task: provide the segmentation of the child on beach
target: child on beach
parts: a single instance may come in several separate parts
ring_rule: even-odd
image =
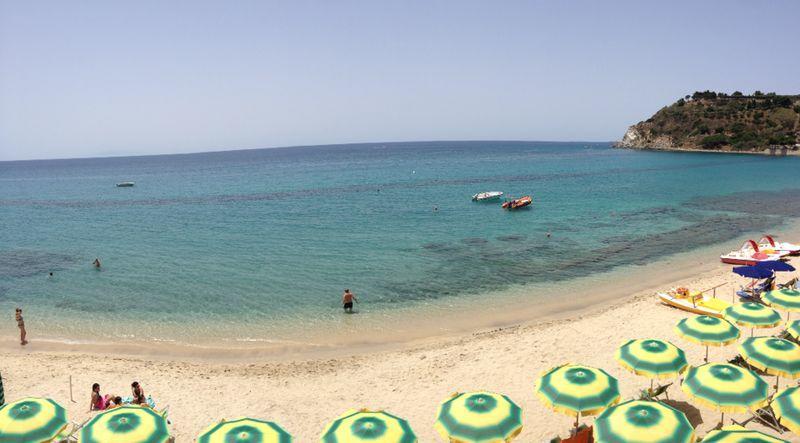
[[[137,381],[134,381],[131,386],[132,394],[132,404],[143,405],[147,405],[147,399],[142,387]]]
[[[343,307],[345,312],[349,313],[353,313],[353,301],[357,302],[357,299],[353,293],[351,293],[349,289],[345,289],[342,299]]]
[[[29,342],[26,339],[26,335],[27,335],[21,308],[16,308],[16,312],[15,317],[19,327],[20,331],[20,344],[24,346]]]

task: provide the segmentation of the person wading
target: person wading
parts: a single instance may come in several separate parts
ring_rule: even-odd
[[[343,306],[345,313],[353,313],[353,303],[358,301],[354,294],[348,289],[345,289],[342,299]]]

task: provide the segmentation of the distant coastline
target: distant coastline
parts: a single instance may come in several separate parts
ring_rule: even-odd
[[[745,95],[737,91],[730,95],[722,92],[704,91],[688,95],[665,107],[649,118],[629,127],[621,140],[615,143],[614,147],[634,149],[691,152],[714,152],[760,154],[783,156],[800,154],[800,95],[778,95],[774,93],[765,94],[758,91],[751,95]]]

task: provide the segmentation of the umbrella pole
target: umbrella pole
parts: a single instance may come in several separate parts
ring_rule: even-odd
[[[775,386],[776,394],[779,388],[779,380],[780,376],[778,375],[776,375],[776,382]]]
[[[754,328],[751,328],[751,339],[754,335]]]
[[[654,379],[651,378],[650,388],[650,392],[651,394],[653,393]]]
[[[707,363],[708,363],[708,357],[709,347],[710,346],[706,345],[706,352],[704,361]]]
[[[573,435],[577,435],[579,426],[580,416],[580,411],[578,411],[576,415],[576,418],[575,427]]]
[[[721,429],[724,425],[724,412],[721,413],[721,418],[720,427]]]

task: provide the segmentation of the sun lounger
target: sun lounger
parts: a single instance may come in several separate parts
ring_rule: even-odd
[[[80,430],[90,419],[90,417],[83,422],[79,424],[73,421],[70,421],[63,431],[56,436],[56,438],[52,441],[55,443],[77,443],[77,434]]]
[[[750,422],[754,421],[763,425],[781,434],[790,430],[781,425],[770,405],[760,409],[759,409],[754,412],[750,412],[751,417],[741,422],[733,420],[731,421],[735,424],[743,427]]]
[[[660,401],[659,397],[663,395],[669,401],[668,388],[673,384],[672,382],[664,385],[659,385],[652,389],[644,389],[640,391],[640,395],[639,399],[649,401]]]
[[[792,279],[783,284],[779,284],[777,285],[779,289],[796,289],[796,288],[798,281],[798,277],[797,279],[796,277]]]

